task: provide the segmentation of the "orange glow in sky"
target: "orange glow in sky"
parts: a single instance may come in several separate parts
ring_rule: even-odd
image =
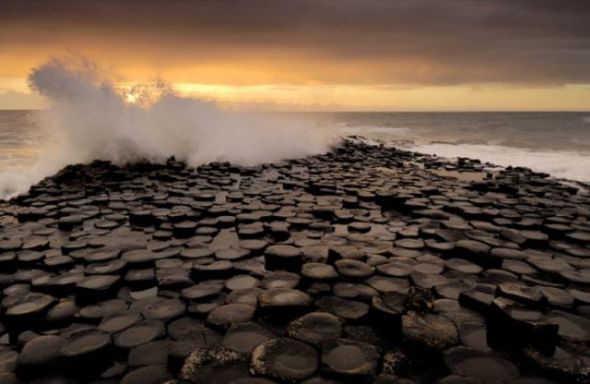
[[[483,0],[477,3],[440,1],[393,2],[371,1],[338,3],[333,1],[267,2],[108,1],[76,2],[65,1],[34,1],[3,2],[0,7],[0,109],[44,108],[47,103],[27,87],[27,76],[30,70],[51,58],[72,54],[83,56],[96,63],[123,92],[142,82],[164,81],[181,93],[203,97],[240,108],[302,110],[393,110],[590,110],[590,29],[587,22],[590,8],[577,1],[563,7],[556,2],[538,8],[531,1],[497,2]],[[135,102],[135,96],[128,94],[125,100]]]

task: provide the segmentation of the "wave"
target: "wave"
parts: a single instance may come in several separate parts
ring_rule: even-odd
[[[67,164],[89,162],[93,160],[108,160],[118,164],[143,161],[161,162],[172,156],[193,166],[213,161],[228,161],[241,165],[251,165],[325,152],[334,138],[326,132],[296,119],[274,118],[268,115],[222,110],[214,102],[179,95],[170,87],[161,83],[151,87],[145,86],[136,87],[139,104],[129,104],[126,97],[93,63],[78,59],[52,59],[32,70],[29,76],[30,87],[48,99],[51,108],[38,114],[39,124],[50,133],[49,145],[39,153],[39,162],[26,170],[8,171],[0,174],[0,198],[6,198],[24,192],[34,183],[56,172]]]
[[[486,144],[427,144],[425,145],[416,145],[409,147],[414,151],[450,158],[459,157],[469,157],[501,166],[519,166],[526,167],[538,172],[545,172],[557,178],[586,182],[590,181],[590,154],[568,151],[545,151]]]

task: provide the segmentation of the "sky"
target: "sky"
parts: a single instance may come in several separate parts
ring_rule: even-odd
[[[80,56],[94,62],[107,73],[121,90],[130,90],[135,84],[164,81],[182,93],[192,94],[242,108],[304,110],[407,111],[448,110],[590,110],[590,0],[469,0],[259,1],[100,1],[30,1],[0,0],[0,109],[46,108],[46,102],[28,88],[27,77],[31,69],[53,57]]]

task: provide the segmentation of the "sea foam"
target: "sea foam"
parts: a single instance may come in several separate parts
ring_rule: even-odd
[[[500,166],[519,166],[526,167],[538,172],[549,173],[552,177],[585,182],[590,182],[590,155],[573,151],[560,151],[538,150],[487,144],[427,144],[411,146],[411,149],[415,151],[449,158],[458,157],[474,158]]]
[[[50,109],[38,113],[39,124],[49,133],[47,145],[40,153],[38,163],[27,169],[0,174],[0,198],[6,198],[26,191],[32,184],[72,163],[85,163],[95,160],[108,160],[120,165],[140,161],[161,162],[172,156],[192,166],[213,161],[228,161],[241,165],[251,165],[320,153],[328,149],[334,138],[325,131],[299,120],[273,117],[268,115],[224,110],[211,101],[179,95],[170,87],[160,83],[147,95],[142,95],[143,102],[138,105],[128,103],[124,94],[91,63],[83,60],[68,60],[53,59],[32,70],[29,76],[30,87],[48,99]]]

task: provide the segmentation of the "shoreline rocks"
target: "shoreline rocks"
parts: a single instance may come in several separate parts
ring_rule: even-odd
[[[0,382],[201,383],[412,383],[501,382],[532,383],[587,382],[590,373],[590,196],[546,176],[518,167],[488,171],[480,161],[465,159],[456,162],[382,146],[371,146],[350,139],[326,154],[252,167],[242,167],[220,162],[189,168],[173,159],[164,164],[145,164],[121,168],[106,162],[70,166],[32,187],[30,191],[0,205]]]

